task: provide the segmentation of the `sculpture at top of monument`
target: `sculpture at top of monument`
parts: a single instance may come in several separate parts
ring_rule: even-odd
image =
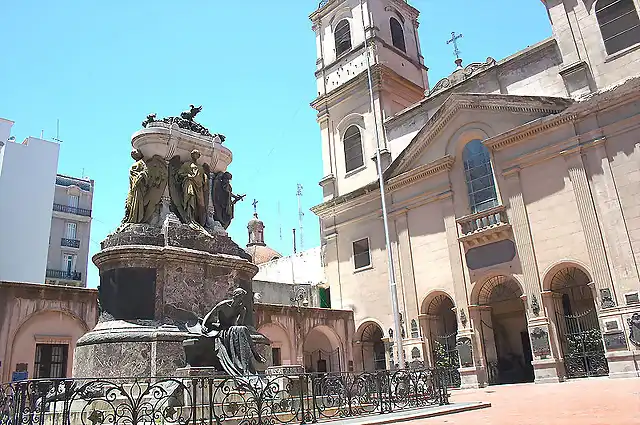
[[[227,172],[220,172],[215,175],[212,187],[212,196],[214,208],[214,218],[226,229],[228,228],[234,216],[234,207],[236,203],[244,199],[247,195],[236,195],[232,193],[231,181],[232,177],[231,173]]]
[[[200,152],[194,149],[191,153],[191,160],[180,164],[180,159],[177,155],[169,161],[169,169],[170,181],[169,190],[173,206],[176,213],[183,223],[187,224],[194,229],[201,229],[206,225],[207,217],[207,208],[209,201],[209,178],[210,170],[207,164],[199,165],[198,161],[200,157]]]
[[[239,376],[256,375],[254,361],[262,363],[266,361],[258,351],[252,337],[252,331],[246,324],[247,307],[244,300],[248,292],[238,287],[233,291],[232,298],[220,302],[202,319],[194,326],[186,326],[189,333],[198,337],[185,340],[184,345],[187,364],[193,367],[213,367],[232,376]]]
[[[189,111],[184,111],[180,114],[181,118],[189,121],[193,121],[196,115],[202,110],[202,106],[196,107],[192,104],[191,103]]]
[[[122,222],[138,224],[141,223],[148,223],[151,219],[159,204],[167,182],[167,172],[164,160],[159,156],[155,156],[146,162],[142,153],[139,150],[135,149],[130,153],[135,162],[130,168],[129,185],[129,190],[125,205],[125,215]]]

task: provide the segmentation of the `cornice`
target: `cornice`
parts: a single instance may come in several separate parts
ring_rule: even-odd
[[[504,133],[485,140],[483,144],[493,151],[498,151],[527,139],[536,134],[546,131],[563,124],[575,120],[576,114],[563,114],[544,117],[515,128]]]
[[[424,151],[456,115],[461,109],[524,113],[556,113],[565,109],[570,104],[570,100],[562,98],[502,95],[472,94],[452,94],[435,113],[412,140],[409,145],[398,157],[390,167],[389,172],[396,175],[405,171]]]
[[[454,158],[449,155],[447,155],[439,159],[430,163],[421,165],[407,172],[390,179],[388,183],[388,189],[390,192],[418,182],[428,177],[436,175],[450,170],[454,162]]]

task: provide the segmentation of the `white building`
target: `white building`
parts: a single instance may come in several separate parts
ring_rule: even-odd
[[[17,143],[14,138],[9,140],[13,122],[0,117],[0,281],[44,283],[49,245],[49,239],[59,151],[59,144],[32,137],[27,138],[21,143]]]

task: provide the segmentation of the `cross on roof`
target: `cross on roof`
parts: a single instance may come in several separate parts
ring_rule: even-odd
[[[454,55],[455,53],[457,59],[460,59],[460,49],[459,51],[457,40],[463,37],[463,35],[461,34],[456,34],[455,31],[451,33],[452,38],[446,42],[448,43],[446,44],[453,44],[454,48]]]
[[[257,206],[258,202],[255,198],[252,203],[254,210],[254,215],[258,216],[257,215]]]

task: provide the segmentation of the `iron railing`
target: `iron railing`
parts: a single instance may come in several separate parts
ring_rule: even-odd
[[[80,241],[76,239],[61,238],[61,246],[69,247],[74,248],[79,248],[80,246]]]
[[[182,425],[217,424],[299,424],[356,417],[447,404],[449,395],[438,371],[431,369],[351,373],[309,374],[289,374],[246,377],[227,377],[221,376],[178,378],[77,379],[27,380],[0,385],[0,425],[83,425],[94,424],[125,425],[144,424],[161,425],[178,424]]]
[[[50,278],[80,281],[82,280],[82,272],[62,270],[48,269],[46,271],[46,277]]]
[[[90,217],[92,211],[89,209],[85,209],[66,205],[60,204],[53,204],[53,210],[59,212],[72,214],[77,215]]]

